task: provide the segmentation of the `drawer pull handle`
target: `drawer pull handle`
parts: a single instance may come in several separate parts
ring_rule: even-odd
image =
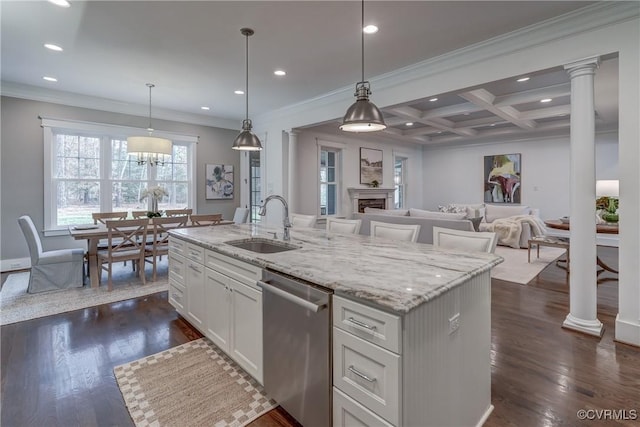
[[[378,380],[376,378],[372,378],[363,373],[359,371],[351,365],[348,369],[353,373],[359,377],[371,383],[375,382]]]
[[[188,266],[193,270],[198,273],[201,273],[201,271],[193,265],[191,264]]]
[[[348,321],[358,326],[366,329],[372,331],[377,331],[377,327],[374,325],[372,326],[353,318],[354,317],[350,317],[349,319],[348,317]]]

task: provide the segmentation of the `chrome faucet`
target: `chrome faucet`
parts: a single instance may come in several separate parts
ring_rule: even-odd
[[[281,201],[285,209],[283,223],[284,229],[283,240],[288,241],[290,240],[290,236],[289,229],[291,228],[291,224],[289,218],[289,212],[288,205],[286,201],[282,196],[276,195],[269,195],[266,199],[261,207],[260,206],[259,215],[263,216],[266,215],[266,207],[269,201],[276,199]]]

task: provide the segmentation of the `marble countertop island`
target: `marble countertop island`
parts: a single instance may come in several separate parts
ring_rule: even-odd
[[[360,235],[346,235],[331,233],[318,229],[291,229],[291,239],[288,243],[299,248],[294,250],[268,254],[258,253],[228,245],[224,242],[242,239],[261,238],[273,239],[273,232],[277,232],[281,243],[282,229],[249,224],[208,227],[186,228],[170,231],[171,235],[231,257],[274,271],[283,273],[320,286],[334,290],[335,294],[349,296],[399,314],[403,314],[484,272],[504,260],[495,254],[466,252],[441,249],[425,244],[402,242]]]

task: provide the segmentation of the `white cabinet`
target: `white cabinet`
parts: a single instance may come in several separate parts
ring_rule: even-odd
[[[262,290],[256,285],[262,276],[261,268],[184,241],[172,236],[170,240],[169,265],[169,302],[187,320],[234,360],[247,372],[262,384],[263,379],[262,310]]]
[[[207,318],[205,335],[257,380],[262,384],[263,378],[263,368],[262,357],[263,353],[262,336],[262,292],[257,288],[246,285],[237,280],[210,268],[206,268],[206,292]]]
[[[338,296],[334,296],[333,327],[333,411],[334,426],[401,426],[444,427],[479,426],[486,420],[493,408],[491,404],[490,317],[490,272],[485,272],[400,316]]]

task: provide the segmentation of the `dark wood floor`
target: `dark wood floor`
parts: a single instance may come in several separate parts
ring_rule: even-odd
[[[602,275],[603,281],[598,290],[598,316],[605,326],[604,337],[596,338],[562,329],[561,325],[568,312],[568,288],[565,271],[551,264],[527,286],[496,280],[492,284],[492,399],[495,409],[485,426],[640,426],[640,421],[580,421],[575,414],[580,409],[637,410],[640,416],[640,349],[614,342],[614,322],[617,311],[617,280],[608,273]],[[1,327],[1,426],[132,426],[131,421],[114,378],[113,367],[178,345],[201,336],[168,305],[166,292],[155,295],[14,324]],[[284,411],[274,410],[252,423],[252,427],[293,426],[294,422]],[[599,248],[599,254],[608,263],[617,264],[616,249]]]

